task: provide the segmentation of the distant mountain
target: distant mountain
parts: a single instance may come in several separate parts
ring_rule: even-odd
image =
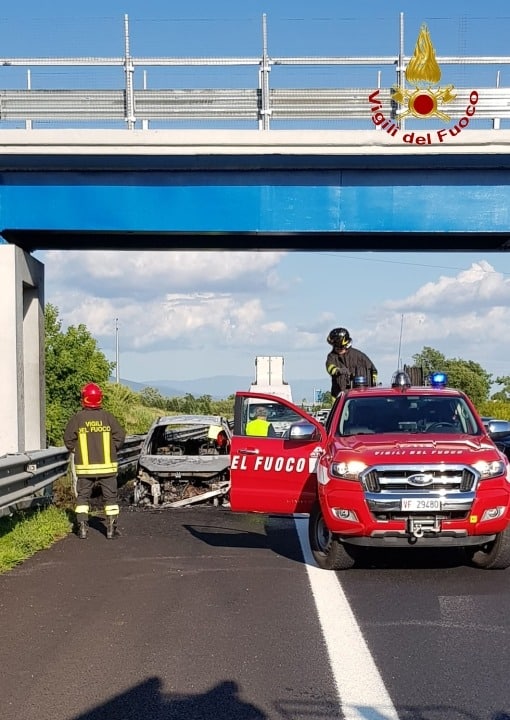
[[[139,382],[121,379],[122,383],[138,393],[147,387],[155,388],[164,396],[169,397],[182,396],[188,394],[195,396],[209,395],[216,400],[226,398],[239,390],[249,390],[253,378],[249,376],[223,376],[222,375],[183,381],[177,380],[150,380]],[[291,387],[293,399],[296,404],[300,404],[303,399],[309,402],[313,401],[316,390],[326,391],[330,389],[329,378],[305,380],[301,379],[287,381]]]
[[[176,395],[181,396],[189,393],[195,396],[208,395],[215,399],[223,399],[234,393],[240,389],[248,389],[251,382],[251,377],[233,376],[219,376],[215,376],[184,381],[170,380],[157,380],[145,384],[158,389],[163,395],[172,396]]]

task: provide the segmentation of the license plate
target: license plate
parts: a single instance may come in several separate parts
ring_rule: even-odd
[[[403,498],[401,501],[401,509],[404,511],[441,511],[441,500],[438,498]]]

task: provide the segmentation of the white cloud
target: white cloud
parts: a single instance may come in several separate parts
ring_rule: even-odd
[[[433,347],[448,358],[460,358],[480,363],[485,369],[496,374],[510,374],[510,366],[505,362],[510,352],[510,340],[508,330],[510,326],[510,279],[497,271],[486,260],[472,263],[470,268],[451,276],[441,276],[435,281],[425,283],[412,294],[402,299],[392,299],[385,302],[375,311],[376,325],[361,334],[363,341],[379,349],[382,361],[389,371],[397,366],[399,343],[401,347],[401,356],[407,364],[412,362],[412,356],[422,350],[424,346]]]
[[[311,255],[304,257],[299,269],[288,254],[265,252],[155,252],[83,253],[70,251],[46,254],[47,300],[57,306],[64,325],[84,323],[111,359],[115,340],[115,317],[119,320],[121,351],[133,370],[130,379],[149,378],[154,367],[154,376],[173,378],[214,375],[252,367],[254,357],[259,354],[285,355],[289,376],[318,378],[324,375],[324,362],[328,349],[325,338],[332,326],[345,325],[351,331],[355,346],[368,353],[378,367],[380,379],[387,383],[397,366],[399,355],[406,364],[427,345],[450,357],[470,358],[495,375],[510,374],[506,359],[510,353],[510,279],[485,260],[474,261],[467,270],[454,270],[422,284],[417,274],[415,288],[398,298],[399,282],[409,290],[409,268],[388,267],[388,272],[368,275],[366,261],[361,272],[353,272],[337,281],[338,271],[331,259],[312,268]],[[114,280],[106,275],[115,264]]]
[[[499,273],[486,261],[481,261],[472,264],[470,268],[453,277],[441,276],[437,281],[426,283],[415,293],[402,301],[389,301],[383,305],[389,309],[398,309],[404,312],[421,312],[426,311],[441,315],[446,311],[450,315],[461,315],[472,307],[475,302],[478,309],[486,309],[501,303],[507,304],[510,297],[510,280]]]
[[[105,349],[113,347],[116,318],[123,350],[144,353],[178,348],[191,350],[271,347],[272,342],[283,348],[299,345],[301,333],[290,332],[285,318],[285,304],[274,304],[275,295],[285,296],[289,284],[279,281],[278,266],[285,253],[271,252],[104,252],[52,251],[45,254],[47,285],[52,304],[56,305],[65,326],[84,324]],[[310,333],[304,332],[303,343],[310,345]]]
[[[100,297],[136,297],[149,299],[167,292],[204,290],[220,290],[225,289],[248,292],[263,288],[275,288],[279,286],[277,267],[285,253],[279,252],[179,251],[145,251],[135,252],[123,251],[48,251],[44,255],[48,285],[57,284],[63,288],[82,289]]]

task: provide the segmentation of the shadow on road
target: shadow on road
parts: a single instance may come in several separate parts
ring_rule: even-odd
[[[303,560],[294,524],[292,517],[282,516],[265,516],[262,525],[258,525],[258,531],[253,531],[237,527],[229,527],[227,522],[222,526],[183,524],[184,528],[194,537],[208,545],[215,547],[257,549],[269,549],[275,553],[302,564]]]
[[[243,702],[238,695],[238,684],[232,681],[226,681],[217,685],[207,692],[195,695],[163,694],[161,679],[153,677],[97,707],[74,717],[70,720],[268,720],[266,714],[250,703]],[[403,706],[397,707],[400,720],[436,720],[449,718],[457,720],[482,720],[478,715],[460,708],[446,705],[426,705],[422,706]],[[278,707],[278,715],[289,720],[299,718],[327,718],[338,717],[338,703],[314,702],[310,704],[286,703]],[[355,706],[357,717],[369,720],[389,720],[386,711],[361,703]],[[492,714],[490,720],[510,720],[510,715],[503,711]]]
[[[257,549],[268,549],[279,555],[300,563],[304,562],[294,520],[288,516],[269,515],[257,526],[257,530],[253,531],[235,526],[229,526],[228,522],[222,525],[209,525],[183,524],[183,528],[200,541],[213,547]],[[468,564],[466,556],[462,548],[421,548],[417,546],[398,548],[365,548],[353,545],[352,551],[356,559],[354,569],[364,570],[369,569],[390,570],[451,569],[464,567]]]
[[[208,545],[214,547],[227,547],[253,549],[269,547],[268,538],[263,534],[226,526],[211,526],[213,525],[202,526],[183,524],[183,527],[194,537]]]
[[[238,696],[238,687],[235,682],[229,681],[221,683],[206,693],[195,695],[162,694],[162,682],[158,677],[149,679],[98,707],[72,718],[72,720],[212,720],[265,720],[266,715],[253,705],[240,700]]]

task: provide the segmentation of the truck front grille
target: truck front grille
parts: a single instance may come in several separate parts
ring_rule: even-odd
[[[365,491],[372,493],[395,493],[399,495],[415,491],[436,493],[439,491],[451,493],[472,491],[475,487],[479,477],[475,470],[466,465],[442,465],[413,466],[415,467],[395,465],[372,466],[360,475]]]

